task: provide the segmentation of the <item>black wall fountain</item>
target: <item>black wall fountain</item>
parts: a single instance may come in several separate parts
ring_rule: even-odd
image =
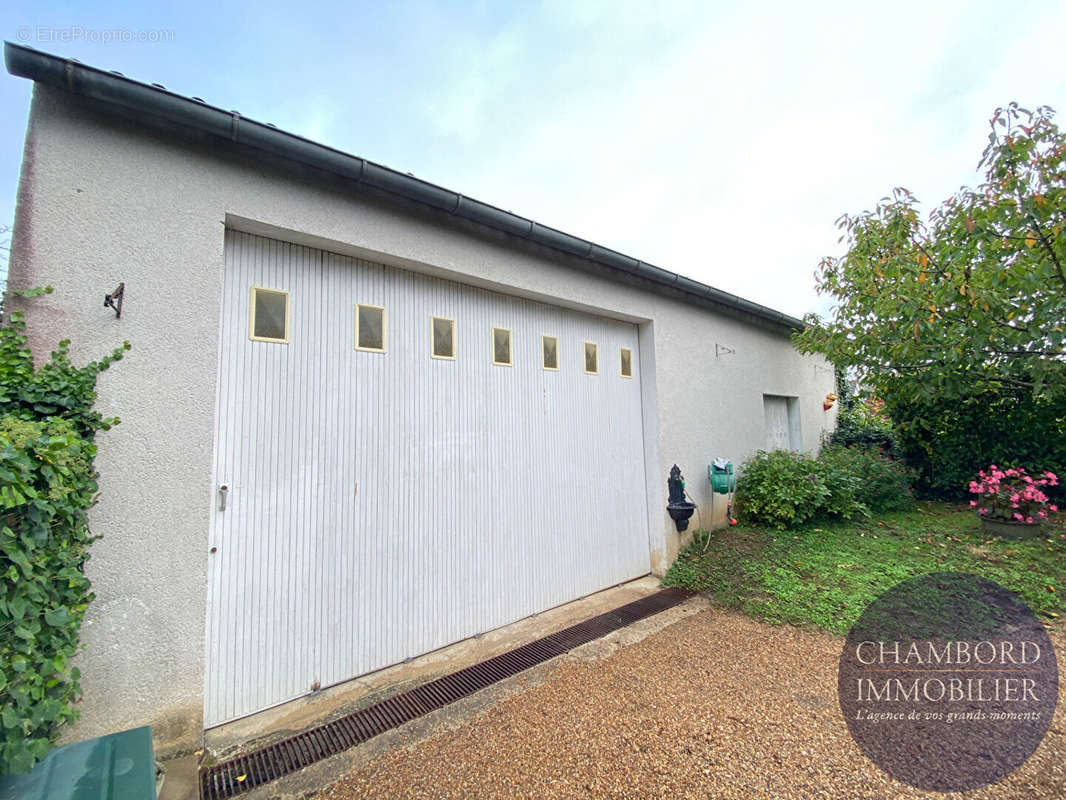
[[[674,521],[679,532],[685,531],[688,526],[688,522],[695,509],[695,504],[686,500],[685,495],[684,482],[679,467],[675,464],[671,469],[668,481],[668,489],[669,495],[667,509],[668,513]]]

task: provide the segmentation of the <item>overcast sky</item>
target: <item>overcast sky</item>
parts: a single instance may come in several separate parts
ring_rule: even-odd
[[[91,10],[49,0],[6,2],[4,38],[179,91],[422,178],[794,315],[829,309],[814,291],[813,273],[821,256],[840,253],[834,221],[843,213],[868,209],[895,186],[907,186],[929,207],[979,177],[976,168],[994,109],[1012,100],[1066,111],[1066,2],[763,3],[548,0],[541,2],[218,3],[190,0],[168,9],[161,4],[94,2]],[[31,84],[5,74],[0,79],[0,223],[12,218]]]

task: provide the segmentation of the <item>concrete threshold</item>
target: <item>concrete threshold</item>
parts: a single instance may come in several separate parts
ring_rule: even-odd
[[[474,638],[467,639],[413,659],[363,676],[204,732],[204,764],[209,764],[255,750],[366,707],[431,680],[456,671],[658,591],[659,579],[647,575],[509,624]],[[401,730],[416,728],[420,739],[433,730],[434,719],[462,717],[465,709],[495,702],[488,697],[470,697],[354,748],[365,758],[389,748]],[[611,639],[623,643],[634,636],[642,638],[641,629],[658,629],[691,612],[693,600],[683,606],[663,612],[607,637],[578,648],[562,658],[588,658],[612,649]],[[196,797],[196,759],[187,757],[164,764],[169,771],[159,800]],[[354,758],[349,750],[279,781],[262,797],[273,797],[291,785],[307,788]],[[477,694],[497,696],[517,680],[527,681],[526,672]],[[243,797],[255,797],[261,793],[254,790]],[[529,672],[543,671],[547,663]]]

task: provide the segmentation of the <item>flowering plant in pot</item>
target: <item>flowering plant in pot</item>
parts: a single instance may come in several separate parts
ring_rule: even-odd
[[[994,463],[988,470],[979,472],[978,479],[970,482],[969,491],[979,497],[970,501],[970,506],[976,509],[986,531],[993,534],[1011,536],[1038,534],[1042,522],[1048,518],[1049,513],[1058,511],[1057,506],[1051,503],[1043,488],[1058,485],[1058,477],[1052,472],[1039,473],[1034,477],[1021,468],[999,469]]]

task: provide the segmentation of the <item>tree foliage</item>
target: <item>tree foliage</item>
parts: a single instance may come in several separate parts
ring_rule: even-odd
[[[1053,110],[1043,107],[1031,112],[1013,104],[994,113],[988,145],[980,161],[985,180],[976,188],[963,187],[922,221],[915,198],[903,188],[880,201],[874,210],[838,220],[848,247],[844,256],[823,259],[817,277],[818,291],[837,300],[834,318],[827,322],[810,315],[808,328],[796,337],[801,351],[823,353],[839,366],[858,368],[865,383],[898,402],[991,392],[1041,400],[1066,395],[1066,137],[1053,121]]]
[[[915,489],[921,496],[952,500],[966,500],[968,483],[977,472],[993,463],[1003,467],[1021,467],[1038,472],[1049,470],[1058,474],[1066,474],[1066,395],[1037,399],[1026,397],[1020,400],[1009,393],[988,390],[967,396],[935,397],[888,401],[886,409],[896,426],[896,439],[901,454],[915,472]],[[1052,493],[1060,505],[1066,506],[1066,494],[1060,484]]]
[[[93,465],[95,432],[118,422],[92,410],[97,375],[122,356],[128,342],[103,359],[76,368],[70,361],[65,340],[48,361],[37,369],[27,344],[22,312],[13,312],[9,324],[0,328],[0,774],[26,772],[46,753],[63,726],[77,716],[72,704],[79,698],[78,671],[69,663],[77,650],[81,622],[93,595],[83,569],[92,539],[87,522],[88,509],[96,502],[97,486]],[[22,294],[31,296],[46,290],[31,290]]]

